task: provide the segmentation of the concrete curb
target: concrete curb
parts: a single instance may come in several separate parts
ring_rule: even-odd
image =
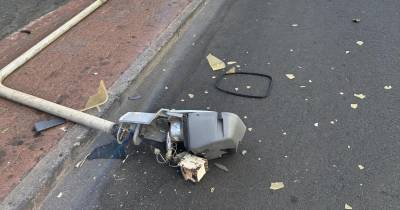
[[[59,142],[57,146],[42,159],[38,163],[13,191],[8,195],[0,205],[0,209],[9,210],[31,209],[37,207],[41,201],[45,198],[50,189],[55,185],[59,175],[71,168],[74,161],[73,156],[77,154],[77,147],[73,145],[78,142],[83,142],[88,141],[89,137],[93,136],[97,132],[79,125],[75,125],[69,130]],[[118,101],[119,97],[137,77],[141,71],[151,64],[161,50],[165,46],[172,40],[179,37],[179,31],[205,0],[193,0],[167,28],[158,38],[154,40],[146,50],[138,57],[109,89],[109,93],[110,97],[108,102],[103,106],[103,110],[96,116],[104,116],[111,108],[114,102]]]

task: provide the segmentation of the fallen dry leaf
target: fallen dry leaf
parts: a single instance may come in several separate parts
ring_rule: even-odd
[[[206,58],[207,58],[208,62],[214,72],[215,71],[220,70],[225,68],[226,66],[224,62],[215,56],[210,53],[211,54],[208,54]]]
[[[358,104],[351,104],[351,108],[356,109],[358,108]]]
[[[352,210],[352,207],[348,204],[346,202],[345,207],[345,209],[348,210]]]
[[[287,78],[291,80],[295,78],[295,75],[293,74],[285,74]]]
[[[226,70],[226,74],[234,74],[236,71],[235,67],[230,68],[227,72]]]
[[[360,99],[362,99],[366,98],[366,95],[359,93],[361,94],[356,94],[355,92],[354,96]]]
[[[272,182],[270,186],[270,189],[273,190],[278,190],[284,188],[284,183],[282,182]]]
[[[391,85],[388,85],[384,86],[385,91],[386,90],[388,90],[392,89],[392,86]]]

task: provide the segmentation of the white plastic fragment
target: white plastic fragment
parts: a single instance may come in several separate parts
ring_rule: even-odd
[[[295,78],[295,75],[293,74],[285,74],[287,78],[291,80]]]
[[[238,92],[239,88],[234,88],[236,92],[237,90]]]
[[[244,156],[247,154],[247,150],[242,150],[241,154]]]
[[[295,23],[295,24],[290,25],[293,27],[297,27],[299,25]]]
[[[192,98],[190,99],[194,98],[194,94],[188,94],[189,98]]]
[[[344,93],[343,92],[339,92],[340,95],[344,95]]]
[[[211,194],[212,193],[215,191],[215,187],[211,187],[210,190]]]
[[[351,108],[353,109],[357,109],[358,108],[358,104],[351,104]]]
[[[345,209],[348,210],[352,210],[352,207],[348,204],[346,202],[345,207]]]
[[[366,95],[362,94],[363,93],[358,94],[354,93],[354,96],[360,99],[362,99],[366,98]]]
[[[365,168],[363,165],[359,164],[358,167],[361,171],[362,170]]]
[[[230,65],[238,63],[235,61],[228,61],[227,64]]]
[[[61,192],[55,197],[60,198],[63,196],[63,193]]]
[[[313,126],[318,127],[319,125],[319,123],[317,122],[313,124],[315,125]]]
[[[361,46],[365,43],[362,41],[357,41],[356,44],[360,46]]]
[[[385,90],[389,90],[393,88],[392,87],[391,85],[385,85],[384,88]]]
[[[250,89],[252,87],[248,85],[248,86],[245,87],[248,89]]]
[[[270,189],[273,190],[278,190],[284,188],[284,186],[285,186],[283,182],[272,182],[270,186]]]
[[[254,129],[250,127],[248,129],[249,133],[250,132]]]
[[[204,92],[204,94],[208,94],[209,93],[206,89]]]
[[[349,54],[351,52],[349,51],[345,51],[345,54]]]

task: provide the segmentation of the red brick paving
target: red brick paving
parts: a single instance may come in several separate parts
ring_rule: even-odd
[[[37,56],[6,79],[5,84],[10,87],[77,109],[82,108],[88,97],[96,92],[99,81],[103,78],[108,88],[114,82],[129,65],[169,24],[188,4],[192,0],[177,0],[173,1],[157,0],[108,0],[110,1],[69,31]],[[4,198],[35,165],[58,141],[65,134],[61,127],[70,127],[72,123],[49,130],[39,136],[35,137],[31,129],[36,121],[48,119],[49,115],[31,109],[0,98],[0,201]],[[16,33],[0,41],[0,68],[5,66],[15,58],[92,2],[92,0],[71,0],[69,3],[33,22],[24,28],[33,31],[30,35],[22,33]]]

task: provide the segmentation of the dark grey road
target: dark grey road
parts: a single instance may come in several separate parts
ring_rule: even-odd
[[[64,184],[60,184],[44,204],[43,209],[53,209],[57,206],[66,209],[233,209],[344,209],[346,203],[356,209],[400,209],[400,179],[399,104],[400,24],[400,2],[393,0],[382,1],[368,0],[326,0],[322,1],[300,0],[263,0],[239,1],[209,1],[195,18],[181,38],[158,65],[147,71],[121,100],[121,104],[109,118],[114,119],[126,111],[141,110],[155,111],[159,108],[205,109],[209,107],[213,110],[234,112],[247,117],[244,121],[253,130],[247,133],[239,151],[247,150],[245,157],[238,153],[210,163],[211,169],[203,181],[197,184],[185,182],[176,170],[158,165],[146,147],[132,149],[130,158],[123,164],[114,160],[98,160],[86,163],[87,168],[66,177]],[[205,58],[209,52],[221,58],[238,61],[240,71],[270,74],[274,80],[271,96],[266,99],[251,99],[232,96],[218,91],[213,87],[215,80],[211,77],[220,73],[212,72]],[[257,85],[255,80],[249,79],[240,84],[232,82],[230,87],[242,90],[249,84],[255,90]],[[271,182],[284,182],[285,188],[273,192],[269,189]],[[126,100],[127,95],[143,95],[142,100],[132,101]],[[214,162],[223,164],[230,169],[228,173],[213,166]],[[362,100],[354,97],[353,93],[363,93],[367,97]],[[290,80],[284,74],[295,74],[296,79]],[[362,18],[360,23],[351,22],[354,17]],[[357,110],[350,107],[351,103],[358,103]],[[55,198],[59,192],[64,192],[63,198]],[[385,90],[384,85],[392,85],[392,90]],[[359,40],[365,42],[361,47],[355,43]],[[85,195],[79,192],[90,189]],[[189,93],[194,95],[193,99],[188,98]],[[151,104],[147,109],[140,106]],[[362,165],[364,169],[360,170],[358,165]]]
[[[67,2],[69,0],[0,0],[0,39],[1,39],[15,31],[16,31],[33,20],[55,9],[61,5]]]

